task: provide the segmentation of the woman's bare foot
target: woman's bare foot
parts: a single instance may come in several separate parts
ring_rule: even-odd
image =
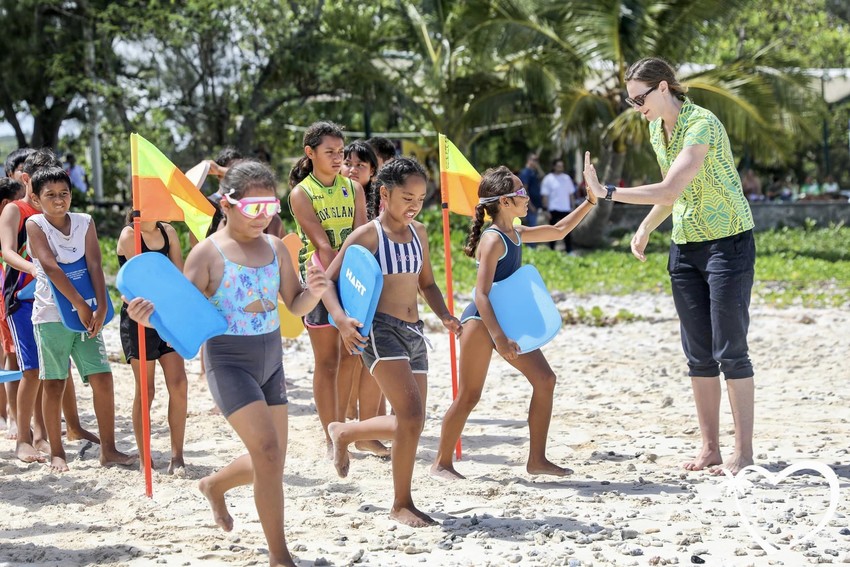
[[[42,463],[46,462],[46,458],[30,444],[20,442],[16,444],[16,457],[23,462],[28,463],[38,462]]]
[[[328,425],[328,432],[331,438],[333,445],[333,458],[334,466],[338,474],[342,478],[346,478],[349,472],[350,462],[348,452],[348,444],[341,441],[341,428],[345,425],[336,421]]]
[[[75,428],[71,428],[69,425],[66,437],[68,441],[86,440],[96,444],[100,444],[100,440],[98,436],[81,427]]]
[[[129,466],[134,464],[137,462],[138,456],[134,455],[128,455],[120,452],[114,449],[106,452],[102,447],[101,449],[100,464],[105,467],[120,466]]]
[[[447,467],[434,462],[429,471],[429,474],[433,477],[448,480],[465,480],[466,478],[455,470],[452,465]]]
[[[571,469],[558,466],[544,458],[544,459],[538,462],[529,460],[526,467],[527,472],[532,475],[549,475],[561,477],[572,475],[574,471]]]
[[[185,472],[185,464],[182,456],[178,457],[172,457],[167,470],[167,474],[181,476],[177,469],[183,469]]]
[[[426,527],[436,525],[436,522],[429,516],[411,505],[405,507],[393,508],[390,512],[390,518],[402,524],[412,527]]]
[[[745,457],[736,453],[728,460],[721,465],[710,469],[711,474],[716,475],[722,475],[726,471],[736,476],[740,471],[748,466],[753,465],[754,461],[752,457]]]
[[[685,470],[694,471],[702,470],[708,467],[719,465],[723,463],[719,449],[704,449],[691,461],[687,462],[682,465]]]
[[[207,499],[211,508],[215,522],[223,531],[228,532],[232,531],[233,527],[233,519],[229,512],[225,501],[224,494],[215,489],[212,482],[206,477],[200,480],[198,487],[200,491]]]
[[[65,459],[66,458],[55,456],[51,458],[51,461],[48,466],[51,471],[60,473],[69,471],[69,468]]]
[[[367,440],[365,441],[357,441],[354,445],[357,450],[371,453],[376,456],[384,458],[390,457],[391,453],[391,450],[378,440]]]

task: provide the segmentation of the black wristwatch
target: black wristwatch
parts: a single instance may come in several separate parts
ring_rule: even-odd
[[[613,199],[613,194],[616,190],[616,186],[611,184],[607,184],[603,186],[607,191],[607,196],[606,194],[605,200],[610,201],[614,200]]]

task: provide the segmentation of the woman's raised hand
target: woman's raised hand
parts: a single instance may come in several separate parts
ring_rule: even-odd
[[[606,196],[607,192],[599,181],[595,168],[591,162],[590,152],[588,150],[585,154],[585,158],[583,174],[586,186],[589,192],[593,192],[596,197],[603,198]]]
[[[154,311],[154,307],[153,303],[139,296],[131,301],[127,301],[126,297],[122,296],[122,298],[127,304],[127,312],[131,319],[147,327],[152,328],[150,321],[150,317]]]

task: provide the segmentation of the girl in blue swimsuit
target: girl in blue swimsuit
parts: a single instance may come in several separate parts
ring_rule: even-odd
[[[282,241],[262,233],[281,206],[275,192],[277,183],[273,173],[263,164],[253,161],[243,161],[229,168],[221,183],[224,195],[221,204],[226,220],[225,227],[196,246],[187,257],[183,273],[227,319],[227,333],[209,340],[205,351],[208,385],[217,405],[246,446],[248,453],[239,457],[219,471],[201,480],[199,487],[210,503],[216,523],[227,532],[233,529],[233,520],[227,509],[224,494],[232,488],[253,483],[255,502],[268,547],[270,565],[295,565],[286,546],[284,531],[283,494],[283,466],[287,447],[288,417],[277,304],[278,293],[292,314],[303,316],[313,309],[328,286],[328,280],[321,269],[313,265],[306,268],[306,289],[302,289]],[[136,298],[126,307],[129,315],[147,325],[154,306],[147,300]]]
[[[531,227],[514,225],[514,220],[527,214],[529,199],[521,180],[505,166],[485,171],[478,189],[479,200],[465,250],[467,256],[478,258],[475,302],[467,307],[461,318],[463,332],[460,338],[459,377],[459,392],[443,420],[439,449],[431,471],[432,476],[449,479],[464,479],[453,467],[452,453],[467,420],[480,398],[494,348],[510,364],[522,373],[532,385],[533,390],[529,411],[530,451],[526,469],[529,474],[545,474],[563,476],[573,472],[549,461],[546,456],[546,445],[553,404],[553,396],[556,377],[540,349],[522,354],[516,342],[507,337],[498,323],[488,296],[493,284],[510,276],[522,265],[522,242],[546,242],[559,240],[575,228],[595,204],[596,198],[592,195],[574,211],[556,224]],[[494,220],[483,232],[485,212]]]

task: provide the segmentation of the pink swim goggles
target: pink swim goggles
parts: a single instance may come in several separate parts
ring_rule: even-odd
[[[248,218],[253,219],[263,216],[271,217],[278,214],[281,209],[279,200],[275,197],[250,197],[237,200],[231,197],[228,193],[223,196],[230,204],[236,206],[243,215]]]

